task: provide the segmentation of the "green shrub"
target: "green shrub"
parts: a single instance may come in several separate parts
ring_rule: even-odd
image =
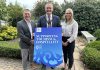
[[[17,38],[17,29],[15,27],[9,26],[3,26],[1,27],[2,31],[0,33],[0,41],[4,40],[4,41],[8,40],[12,40],[16,38]]]
[[[96,40],[100,40],[100,29],[98,29],[94,32],[94,36],[98,39]]]
[[[100,41],[96,41],[92,42],[88,44],[87,45],[86,47],[94,48],[98,50],[99,52],[100,50]]]
[[[84,52],[83,55],[83,61],[89,69],[95,70],[99,70],[100,68],[99,64],[100,66],[100,54],[99,56],[100,53],[97,49],[88,47],[86,48],[85,48],[83,52]]]
[[[84,63],[84,65],[85,63],[87,67],[92,70],[100,70],[100,65],[99,67],[100,63],[100,41],[97,41],[89,43],[83,51],[82,59]]]
[[[4,38],[0,37],[0,41],[3,41],[3,39]]]
[[[12,42],[8,41],[0,41],[0,56],[3,57],[16,58],[21,58],[21,54],[18,41],[12,41],[14,42],[10,41]]]

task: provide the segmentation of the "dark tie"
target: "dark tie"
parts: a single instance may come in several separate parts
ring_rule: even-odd
[[[51,23],[50,16],[48,16],[48,27],[51,27]]]

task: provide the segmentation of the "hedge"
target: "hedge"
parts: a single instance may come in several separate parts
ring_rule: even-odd
[[[100,50],[100,41],[96,41],[92,42],[88,44],[87,45],[86,47],[94,48],[98,50],[99,52]]]
[[[12,41],[14,42],[10,41],[0,41],[0,57],[4,57],[15,58],[21,58],[21,54],[18,41]]]
[[[100,29],[98,29],[94,32],[94,36],[98,39],[96,40],[100,40]]]
[[[100,41],[97,41],[89,43],[83,51],[82,58],[83,63],[90,69],[93,70],[100,70]]]

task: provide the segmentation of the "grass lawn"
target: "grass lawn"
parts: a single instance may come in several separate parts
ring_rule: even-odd
[[[20,49],[18,39],[10,41],[0,41],[0,47],[5,47],[9,48]]]

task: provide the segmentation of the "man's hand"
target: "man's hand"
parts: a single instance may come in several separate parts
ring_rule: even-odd
[[[62,37],[64,35],[62,32]]]
[[[34,33],[32,33],[32,39],[34,39]]]
[[[34,40],[31,40],[31,44],[33,45],[34,44]]]

